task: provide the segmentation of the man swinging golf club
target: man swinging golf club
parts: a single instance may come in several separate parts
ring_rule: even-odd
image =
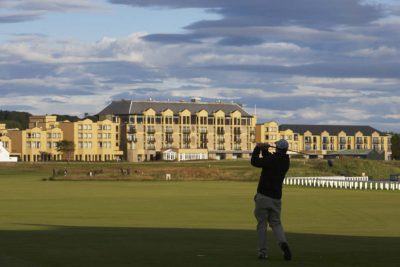
[[[280,248],[283,252],[283,256],[284,260],[291,260],[292,256],[280,219],[281,211],[282,184],[290,164],[289,156],[286,154],[288,149],[288,142],[284,138],[275,143],[276,152],[271,154],[268,150],[270,145],[266,143],[258,143],[254,149],[251,160],[251,164],[255,167],[262,168],[262,169],[255,197],[255,209],[254,213],[257,220],[257,231],[259,244],[258,259],[267,259],[267,242],[266,237],[267,223],[270,225]],[[260,151],[262,155],[260,158]]]

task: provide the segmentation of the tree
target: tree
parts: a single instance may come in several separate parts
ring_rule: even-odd
[[[398,160],[400,160],[400,134],[398,133],[392,133],[391,143],[392,153],[392,158]]]
[[[66,140],[63,140],[56,143],[56,147],[57,151],[61,152],[65,155],[68,162],[70,161],[70,158],[73,153],[75,149],[75,145],[74,142]]]

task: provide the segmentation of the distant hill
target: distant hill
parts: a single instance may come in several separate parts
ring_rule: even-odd
[[[28,128],[29,118],[29,117],[33,115],[27,112],[11,111],[6,111],[0,110],[0,123],[5,123],[8,129],[9,128],[15,128],[24,129]],[[57,116],[57,121],[63,121],[67,120],[73,122],[75,122],[82,119],[77,116],[66,115],[50,114],[53,116]],[[92,120],[97,121],[97,118],[94,116],[88,116],[86,117]]]

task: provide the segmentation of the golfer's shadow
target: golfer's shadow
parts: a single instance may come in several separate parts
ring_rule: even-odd
[[[265,265],[256,259],[256,235],[254,230],[189,229],[129,228],[83,227],[36,225],[39,230],[19,231],[0,231],[0,267],[19,266],[23,267],[50,266],[64,267],[141,266],[175,266],[179,267],[196,266],[258,266]],[[340,266],[364,266],[374,262],[373,266],[398,266],[398,252],[400,241],[400,237],[366,237],[323,235],[288,233],[288,239],[292,247],[294,256],[292,263],[284,262],[272,236],[269,234],[269,257],[267,261],[272,266]]]

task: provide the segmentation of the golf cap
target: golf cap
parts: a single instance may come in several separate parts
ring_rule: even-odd
[[[287,150],[289,146],[287,141],[285,139],[281,139],[276,142],[275,143],[276,148],[284,150]]]

